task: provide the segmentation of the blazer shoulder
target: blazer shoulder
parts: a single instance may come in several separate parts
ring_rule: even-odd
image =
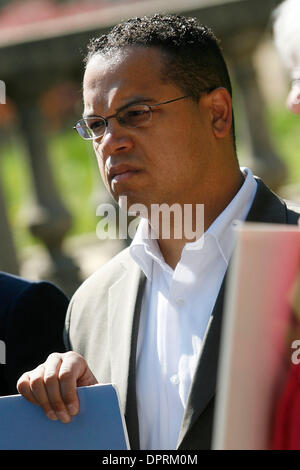
[[[105,306],[110,287],[121,278],[123,274],[133,275],[140,269],[131,256],[129,251],[129,247],[127,247],[112,258],[85,280],[72,296],[67,313],[66,322],[66,328],[68,329],[71,317],[74,321],[74,317],[83,317],[91,316],[95,312],[105,311]]]
[[[132,272],[139,268],[137,264],[131,256],[129,250],[129,246],[117,254],[106,263],[97,270],[83,282],[72,297],[72,302],[73,300],[85,295],[90,291],[99,293],[99,291],[106,291],[113,283],[117,281],[124,271]]]
[[[30,280],[19,276],[4,272],[0,272],[0,296],[7,295],[10,299],[22,294],[28,290],[33,291],[37,290],[41,290],[52,295],[66,298],[66,297],[62,290],[58,287],[49,281],[45,280],[37,281]]]
[[[247,221],[281,224],[297,224],[300,212],[300,206],[295,202],[285,200],[276,194],[269,188],[266,186],[260,178],[255,176],[257,184],[257,190],[250,210],[247,217]]]
[[[70,344],[70,338],[89,336],[91,329],[95,329],[95,325],[99,325],[99,330],[103,330],[103,326],[107,321],[109,297],[110,288],[124,277],[128,276],[127,281],[131,284],[139,279],[141,271],[138,265],[131,256],[129,250],[129,246],[115,256],[83,282],[74,294],[70,302],[66,317],[64,335],[66,347],[69,349],[74,347],[74,342]],[[87,332],[85,336],[84,330]]]
[[[300,204],[294,201],[284,199],[287,209],[287,219],[288,223],[293,224],[298,224],[298,220],[300,215]]]
[[[50,282],[48,281],[32,281],[18,276],[3,272],[0,272],[0,284],[1,314],[4,315],[7,310],[14,311],[18,305],[30,305],[30,310],[33,305],[41,306],[43,310],[47,310],[49,300],[56,308],[59,305],[66,310],[69,300],[62,290]]]
[[[18,276],[4,272],[0,272],[0,296],[2,303],[5,298],[9,301],[19,295],[23,291],[27,289],[33,283],[28,280]]]

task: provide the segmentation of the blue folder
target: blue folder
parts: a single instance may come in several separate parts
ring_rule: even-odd
[[[0,450],[128,450],[129,446],[125,422],[120,409],[117,390],[113,384],[107,384],[77,388],[80,405],[79,414],[73,417],[71,423],[64,423],[48,419],[41,408],[28,402],[23,396],[19,395],[0,397]]]

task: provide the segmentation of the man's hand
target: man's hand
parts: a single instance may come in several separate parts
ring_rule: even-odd
[[[68,352],[66,353],[56,353],[50,354],[45,362],[31,371],[24,373],[18,381],[17,386],[19,393],[32,403],[42,407],[49,419],[54,420],[58,419],[65,423],[71,422],[71,416],[76,415],[79,411],[79,401],[77,396],[76,387],[81,386],[85,386],[97,384],[97,380],[92,373],[83,357],[74,352]]]

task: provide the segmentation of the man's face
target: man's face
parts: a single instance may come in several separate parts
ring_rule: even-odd
[[[127,196],[127,204],[141,203],[150,209],[150,204],[201,203],[201,187],[212,161],[212,151],[210,146],[211,130],[210,121],[207,110],[198,103],[188,98],[154,108],[151,121],[141,127],[135,128],[127,128],[119,124],[115,118],[109,119],[107,128],[103,137],[95,140],[93,144],[102,178],[108,190],[117,202],[121,196]],[[84,92],[84,116],[109,116],[114,114],[121,108],[131,103],[153,104],[173,99],[185,95],[182,91],[174,85],[161,79],[161,53],[154,48],[130,47],[110,57],[96,55],[90,61],[85,72],[83,88]]]

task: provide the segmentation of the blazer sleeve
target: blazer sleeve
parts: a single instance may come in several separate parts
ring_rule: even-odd
[[[44,361],[51,352],[64,352],[63,332],[65,317],[69,301],[63,292],[51,283],[43,281],[36,283],[28,283],[25,288],[21,290],[11,302],[7,313],[6,342],[6,364],[2,365],[4,376],[4,383],[0,391],[1,395],[17,393],[16,384],[18,379],[24,372],[32,369]]]

